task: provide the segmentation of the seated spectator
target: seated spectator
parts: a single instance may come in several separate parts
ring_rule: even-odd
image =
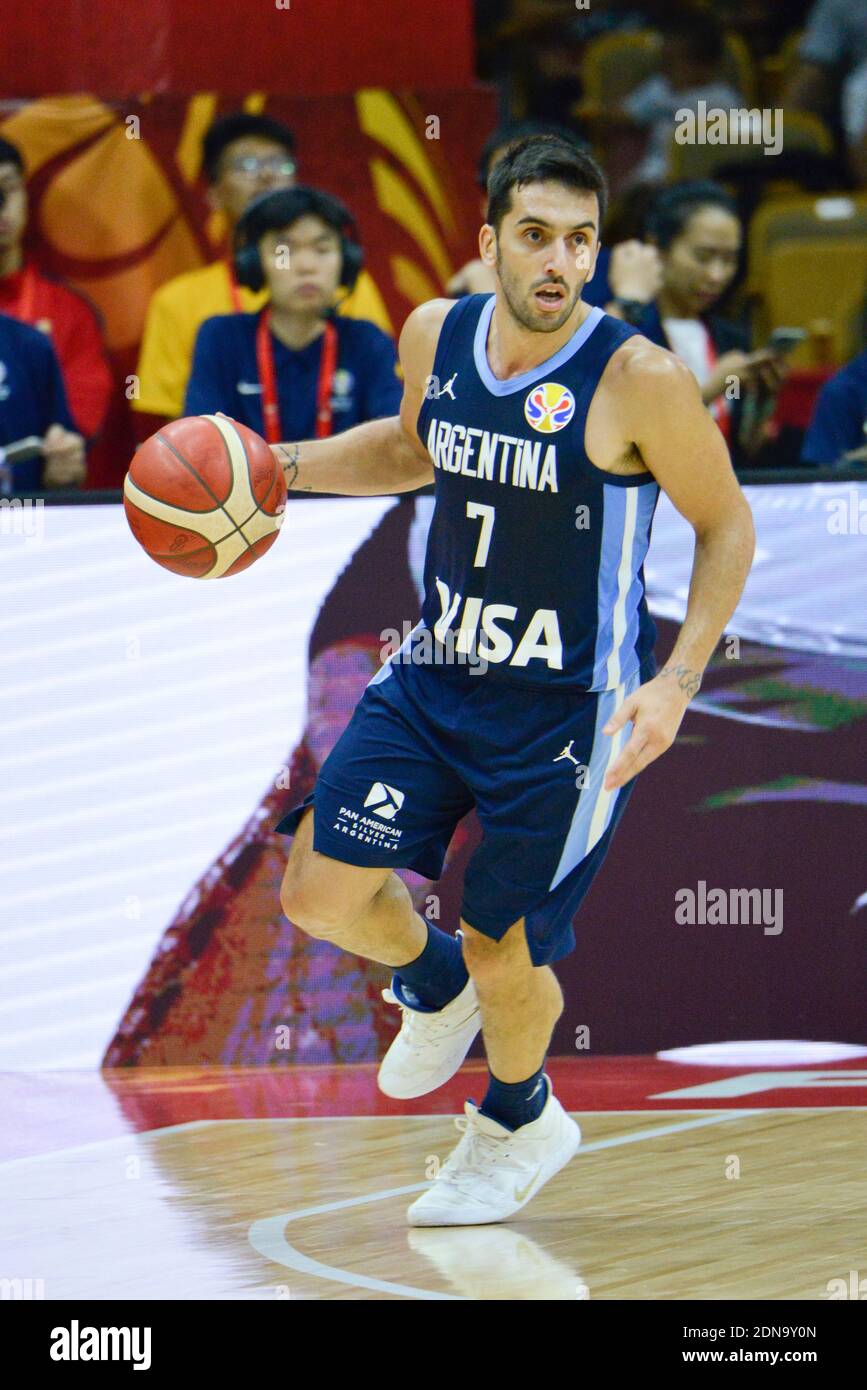
[[[640,298],[646,284],[651,285],[646,298],[653,297],[660,282],[659,259],[654,249],[633,239],[617,244],[611,252],[604,243],[600,249],[593,278],[587,282],[582,294],[583,302],[604,307],[622,317],[615,307],[621,299],[628,305],[636,298]],[[531,136],[560,138],[581,149],[587,149],[587,144],[566,128],[553,123],[537,121],[507,122],[496,128],[484,145],[478,165],[477,182],[480,192],[480,210],[483,221],[487,216],[487,181],[493,165],[516,143]],[[477,293],[494,293],[495,275],[479,258],[469,262],[450,279],[446,293],[456,296]]]
[[[700,101],[710,108],[733,109],[743,106],[742,94],[719,76],[724,53],[723,33],[711,14],[673,15],[664,21],[661,71],[647,78],[629,93],[618,112],[608,112],[608,118],[630,123],[649,132],[648,146],[643,158],[630,174],[630,183],[663,184],[670,174],[670,151],[679,112],[686,110],[698,112]]]
[[[673,0],[579,0],[517,0],[513,7],[496,0],[489,19],[476,1],[477,24],[481,20],[479,34],[480,78],[495,81],[521,93],[522,107],[531,116],[544,120],[558,120],[581,96],[584,55],[587,43],[604,34],[642,31],[655,26]]]
[[[848,464],[846,455],[858,451],[864,456],[858,462],[867,462],[867,350],[858,355],[824,384],[818,396],[811,421],[804,439],[801,454],[801,462],[806,465],[831,466]]]
[[[89,441],[97,436],[105,421],[113,389],[113,380],[105,352],[98,313],[79,292],[43,274],[22,249],[29,214],[23,157],[15,145],[0,138],[0,312],[32,325],[50,338],[58,358],[75,429]]]
[[[154,417],[175,418],[181,415],[198,327],[209,317],[240,312],[258,312],[267,300],[267,287],[256,294],[235,282],[230,259],[223,258],[166,282],[153,296],[148,309],[138,367],[140,394],[132,403],[139,416],[139,431],[143,438],[155,428]],[[267,191],[294,186],[296,167],[294,134],[283,123],[262,115],[239,113],[218,118],[205,137],[203,155],[209,202],[213,210],[223,213],[231,239],[241,215],[252,200]],[[383,301],[370,276],[363,272],[353,293],[340,301],[340,314],[372,320],[388,331],[391,327]]]
[[[335,198],[310,188],[299,187],[265,194],[248,207],[237,229],[235,266],[239,281],[255,289],[264,282],[269,292],[269,303],[256,314],[221,315],[207,320],[199,330],[183,409],[185,415],[224,412],[273,442],[326,436],[368,420],[398,413],[402,390],[396,371],[396,353],[392,339],[373,323],[339,316],[334,310],[335,295],[341,283],[350,289],[361,267],[361,251],[349,213]]]
[[[0,314],[0,484],[0,490],[6,495],[19,495],[54,488],[78,487],[85,478],[84,440],[76,430],[69,409],[58,359],[47,335],[5,314]],[[19,461],[3,457],[6,447],[31,437],[42,439],[41,452]]]
[[[788,81],[784,101],[784,105],[812,111],[822,117],[833,121],[837,118],[842,80],[867,60],[867,5],[849,0],[817,0],[810,12],[806,28],[798,48],[798,61]]]
[[[867,58],[850,75],[845,82],[842,95],[842,119],[849,152],[852,171],[858,184],[867,187]]]
[[[746,333],[733,323],[711,312],[734,281],[743,237],[734,202],[721,186],[705,181],[676,185],[660,194],[648,218],[647,239],[660,250],[663,283],[657,295],[631,318],[644,334],[659,345],[669,348],[691,368],[701,387],[702,396],[726,438],[736,462],[757,452],[763,441],[763,427],[742,438],[744,400],[751,395],[761,399],[762,427],[784,376],[783,357],[769,349],[750,353]]]

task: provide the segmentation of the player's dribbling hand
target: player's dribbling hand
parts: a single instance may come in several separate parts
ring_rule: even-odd
[[[631,736],[604,778],[603,786],[606,791],[623,786],[672,745],[690,699],[700,685],[700,675],[680,666],[666,667],[655,677],[626,698],[603,728],[604,734],[613,735],[629,721],[634,725]]]

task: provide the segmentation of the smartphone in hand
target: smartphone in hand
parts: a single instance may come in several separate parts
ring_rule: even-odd
[[[767,345],[768,349],[779,355],[787,355],[803,342],[807,336],[806,330],[794,327],[779,327],[773,330]]]

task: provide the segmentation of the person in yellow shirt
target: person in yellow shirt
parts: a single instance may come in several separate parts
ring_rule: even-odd
[[[154,293],[148,307],[138,363],[139,394],[131,403],[140,417],[175,418],[181,416],[197,332],[203,321],[214,316],[235,312],[257,313],[268,299],[268,289],[255,293],[237,283],[228,257],[170,279]],[[294,186],[297,165],[293,132],[281,122],[270,117],[241,112],[219,117],[206,133],[203,146],[203,164],[210,207],[223,213],[231,240],[238,221],[251,200],[266,191]],[[387,310],[373,279],[363,270],[353,291],[338,301],[338,313],[373,321],[387,333],[394,332]],[[140,419],[138,433],[150,434],[154,422]]]

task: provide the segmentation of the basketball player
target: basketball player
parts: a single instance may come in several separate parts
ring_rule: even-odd
[[[280,897],[286,914],[302,930],[394,968],[388,999],[402,1009],[401,1029],[379,1068],[379,1087],[391,1097],[414,1097],[436,1089],[457,1071],[481,1026],[491,1075],[482,1104],[466,1101],[462,1138],[433,1183],[407,1210],[413,1226],[498,1222],[518,1211],[576,1153],[581,1132],[556,1099],[543,1064],[564,999],[550,964],[574,949],[573,917],[600,866],[638,773],[670,746],[743,587],[755,545],[751,515],[692,374],[675,356],[580,298],[596,262],[606,194],[603,174],[592,158],[554,137],[526,140],[509,151],[491,174],[487,220],[479,237],[481,259],[496,272],[496,293],[424,303],[407,319],[399,345],[405,384],[400,417],[367,423],[331,440],[274,446],[291,489],[364,496],[435,486],[436,503],[427,546],[421,622],[370,681],[348,726],[321,768],[315,790],[276,827],[294,835]],[[657,673],[642,568],[660,487],[692,525],[697,539],[687,613],[669,662]],[[465,875],[459,935],[452,936],[417,915],[394,866],[408,866],[435,881],[456,824],[474,804],[484,834]],[[640,876],[636,868],[636,912],[641,913]]]

